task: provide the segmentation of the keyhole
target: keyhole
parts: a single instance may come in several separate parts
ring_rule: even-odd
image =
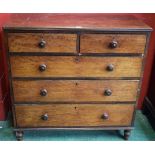
[[[76,57],[75,60],[76,63],[80,62],[80,58],[78,57]]]
[[[78,107],[74,107],[76,111],[77,108]]]

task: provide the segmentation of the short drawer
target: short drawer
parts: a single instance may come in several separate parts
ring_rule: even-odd
[[[134,105],[126,104],[127,105],[119,104],[107,104],[109,105],[101,104],[51,104],[49,105],[16,105],[15,108],[17,124],[18,127],[83,127],[93,127],[101,126],[99,127],[110,126],[131,126],[131,123],[134,109]]]
[[[144,53],[145,46],[146,42],[146,35],[127,34],[82,34],[80,38],[80,52],[83,53]]]
[[[140,57],[98,57],[82,56],[78,57],[72,56],[11,56],[10,58],[11,62],[11,66],[12,74],[13,77],[140,77],[142,62],[142,58]]]
[[[8,36],[8,41],[9,51],[12,52],[67,52],[71,53],[76,52],[76,42],[77,38],[76,34],[63,34],[45,33],[9,33]]]
[[[16,102],[40,102],[61,101],[76,101],[74,102],[89,101],[136,101],[138,86],[139,81],[137,80],[84,80],[26,80],[13,80],[13,86],[14,98]]]

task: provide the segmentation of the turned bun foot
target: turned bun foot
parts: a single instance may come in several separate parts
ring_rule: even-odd
[[[16,138],[18,141],[22,141],[23,139],[23,131],[17,131],[15,132]]]
[[[131,133],[131,130],[124,130],[124,139],[127,140],[128,140]]]

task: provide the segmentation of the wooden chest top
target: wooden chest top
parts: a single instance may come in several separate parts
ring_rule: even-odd
[[[8,28],[16,29],[23,28],[21,29],[29,28],[33,29],[32,28],[36,29],[43,28],[47,29],[48,28],[55,28],[57,29],[66,28],[73,29],[71,28],[78,29],[100,29],[108,31],[109,30],[126,30],[130,31],[134,30],[151,30],[151,28],[144,23],[138,20],[134,17],[129,15],[111,14],[101,14],[103,13],[97,14],[92,13],[90,14],[70,14],[66,13],[68,14],[14,14],[11,16],[9,21],[5,26],[6,30]]]

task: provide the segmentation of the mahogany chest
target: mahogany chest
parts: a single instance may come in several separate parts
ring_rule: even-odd
[[[120,15],[106,14],[14,14],[8,23],[4,27],[5,45],[8,56],[8,62],[11,97],[12,97],[12,107],[14,122],[14,126],[17,140],[22,140],[23,134],[25,130],[53,130],[57,129],[103,130],[124,130],[124,138],[128,139],[130,132],[134,125],[135,109],[136,103],[139,95],[143,74],[144,60],[146,54],[151,28],[133,17]]]

